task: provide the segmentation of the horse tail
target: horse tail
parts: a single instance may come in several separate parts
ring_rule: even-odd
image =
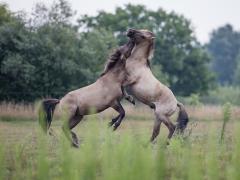
[[[38,117],[39,123],[43,130],[43,131],[47,133],[48,129],[49,129],[52,121],[54,111],[56,106],[60,101],[59,99],[46,99],[42,101],[38,111],[39,115]]]
[[[176,132],[181,133],[183,133],[185,128],[187,127],[187,124],[189,120],[188,115],[184,106],[182,103],[178,102],[177,105],[179,108],[179,112],[177,120]]]

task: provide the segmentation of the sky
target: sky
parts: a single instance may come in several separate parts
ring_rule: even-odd
[[[228,23],[232,24],[235,30],[240,31],[240,0],[68,0],[72,6],[73,9],[77,11],[77,16],[85,14],[92,15],[96,15],[99,10],[104,10],[108,12],[113,12],[117,6],[123,6],[128,3],[145,5],[148,9],[155,10],[159,8],[162,8],[169,12],[173,11],[184,16],[191,21],[196,35],[198,39],[201,43],[205,43],[209,41],[210,33],[215,29]],[[15,11],[25,10],[26,12],[30,13],[37,2],[43,2],[47,4],[51,4],[54,0],[0,0],[0,2],[4,2],[8,4],[10,10]]]

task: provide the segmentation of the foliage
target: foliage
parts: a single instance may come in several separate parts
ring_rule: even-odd
[[[239,53],[237,57],[236,58],[236,62],[237,64],[235,68],[234,75],[233,84],[236,86],[240,86],[240,51],[239,49]]]
[[[64,0],[57,0],[59,1],[54,1],[50,7],[48,7],[43,3],[37,3],[34,10],[32,14],[33,15],[33,19],[31,19],[31,25],[35,27],[44,26],[42,25],[50,24],[54,25],[55,24],[60,25],[71,26],[71,21],[75,13],[72,9],[68,1]]]
[[[192,94],[188,97],[184,98],[185,103],[192,106],[201,106],[202,104],[200,101],[200,95],[198,94]]]
[[[32,101],[36,99],[49,96],[60,97],[69,91],[86,85],[95,81],[101,72],[110,51],[118,45],[126,42],[126,37],[124,33],[128,27],[145,28],[153,31],[156,35],[156,48],[155,57],[152,62],[152,70],[159,80],[168,85],[179,95],[189,95],[192,93],[197,93],[202,94],[212,87],[213,77],[211,73],[208,69],[209,58],[195,37],[189,21],[183,17],[172,12],[168,13],[162,9],[154,11],[146,9],[143,5],[133,5],[129,4],[123,7],[117,7],[115,13],[109,13],[102,11],[95,16],[84,16],[79,19],[77,25],[71,22],[75,14],[66,0],[57,0],[49,8],[41,3],[37,4],[30,18],[23,14],[12,14],[6,5],[0,5],[0,101],[4,100],[23,101]]]
[[[213,70],[217,73],[217,75],[219,83],[224,84],[232,84],[234,80],[234,76],[238,61],[237,59],[238,55],[240,52],[240,33],[234,30],[232,26],[228,24],[224,26],[223,26],[212,32],[211,39],[209,43],[207,44],[207,48],[211,55],[213,59],[212,66]]]
[[[1,95],[0,100],[13,100],[18,101],[20,100],[31,101],[37,98],[48,96],[60,97],[70,90],[78,88],[94,81],[99,74],[107,57],[110,48],[117,46],[112,35],[102,30],[81,34],[79,34],[77,29],[70,24],[70,16],[72,12],[70,8],[67,4],[63,5],[64,1],[59,1],[59,4],[55,4],[49,9],[38,4],[33,17],[28,24],[24,17],[20,17],[16,21],[6,22],[0,27],[0,53],[1,59],[0,63],[1,67],[0,76],[1,85],[0,90]]]
[[[129,27],[140,29],[148,29],[154,32],[156,37],[156,47],[155,54],[152,65],[160,65],[152,69],[159,79],[167,79],[168,83],[173,90],[175,92],[179,95],[189,95],[192,93],[203,93],[212,87],[213,77],[212,73],[209,71],[208,66],[210,59],[196,39],[193,32],[190,21],[183,17],[172,12],[168,13],[162,9],[154,11],[146,9],[145,6],[128,4],[124,7],[117,7],[114,13],[109,13],[102,11],[95,16],[88,16],[86,15],[79,19],[79,27],[90,31],[94,29],[103,28],[114,33],[121,43],[125,42],[126,38],[122,36],[128,26]],[[162,71],[162,73],[158,72]]]
[[[1,25],[6,22],[9,22],[11,19],[12,18],[11,15],[10,11],[8,9],[7,5],[3,3],[0,3],[0,25]]]
[[[220,104],[222,105],[226,103],[227,102],[231,102],[231,104],[236,105],[240,105],[240,91],[239,87],[227,86],[225,86],[221,87],[221,86],[217,88],[217,89],[209,91],[209,94],[207,95],[202,96],[199,100],[205,104]]]
[[[117,46],[117,41],[113,36],[113,34],[108,32],[104,29],[98,29],[100,30],[95,30],[88,32],[82,33],[81,35],[82,39],[81,37],[82,48],[80,49],[81,55],[81,61],[86,68],[81,70],[82,71],[88,79],[88,83],[92,82],[98,78],[100,73],[103,71],[104,66],[105,62],[108,57],[108,54],[110,54],[113,48]]]

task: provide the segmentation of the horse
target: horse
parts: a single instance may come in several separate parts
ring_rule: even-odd
[[[172,91],[166,86],[159,81],[153,74],[149,66],[154,50],[154,40],[155,38],[153,33],[147,30],[143,30],[129,29],[126,34],[131,39],[135,42],[135,45],[130,56],[126,62],[127,79],[124,85],[128,85],[130,91],[132,95],[141,102],[149,106],[154,109],[155,119],[152,135],[150,140],[152,143],[158,135],[160,131],[160,127],[162,122],[165,124],[169,131],[168,138],[170,140],[175,130],[182,134],[188,123],[188,115],[182,103],[178,102]],[[179,112],[177,120],[177,125],[174,125],[170,120],[170,116],[174,114],[177,109],[179,106]]]
[[[76,90],[70,92],[66,94],[63,98],[59,99],[47,99],[43,100],[39,109],[39,122],[42,128],[46,132],[48,132],[52,121],[55,108],[55,106],[62,117],[63,115],[66,120],[62,127],[63,131],[66,136],[72,143],[73,147],[79,147],[79,142],[76,134],[72,130],[82,119],[86,115],[97,113],[101,112],[110,107],[117,111],[119,115],[111,120],[110,126],[114,125],[113,129],[116,130],[125,116],[125,112],[120,102],[123,96],[129,101],[134,104],[134,99],[127,95],[122,85],[126,78],[126,73],[125,69],[126,59],[129,57],[134,46],[134,44],[131,40],[126,44],[119,48],[111,55],[106,64],[104,71],[98,79],[94,83]]]

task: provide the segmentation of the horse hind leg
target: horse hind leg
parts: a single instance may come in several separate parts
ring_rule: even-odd
[[[112,126],[113,125],[114,125],[113,130],[115,131],[120,125],[122,121],[125,116],[125,111],[119,101],[116,101],[111,107],[118,112],[119,112],[119,115],[117,117],[113,118],[111,122],[108,124]]]
[[[78,148],[79,148],[79,141],[77,135],[72,131],[71,130],[72,140],[72,146]]]
[[[81,115],[79,115],[78,110],[77,110],[74,115],[70,116],[70,117],[65,125],[63,125],[63,131],[65,135],[67,138],[68,139],[72,142],[72,146],[78,148],[79,146],[79,141],[76,134],[72,131],[71,130],[82,120],[83,116]]]
[[[157,124],[161,124],[162,121],[166,126],[168,129],[169,130],[168,139],[172,139],[170,138],[172,137],[175,130],[175,126],[170,120],[168,116],[164,114],[159,112],[155,112],[155,114],[156,118],[154,127],[152,136],[151,141],[152,141],[157,137],[159,133],[158,127],[158,125],[160,129],[160,125]]]
[[[70,130],[72,130],[82,119],[84,117],[79,115],[75,116],[72,118],[71,117],[70,123],[70,127],[69,125]],[[72,131],[71,131],[72,139],[72,144],[73,146],[78,148],[79,146],[79,141],[77,135]]]
[[[157,136],[158,136],[160,131],[160,127],[162,122],[160,119],[156,118],[154,124],[152,135],[150,141],[153,142]]]
[[[169,139],[171,139],[173,135],[176,128],[176,126],[170,121],[169,117],[166,116],[166,120],[162,122],[165,124],[169,131],[168,138]]]

